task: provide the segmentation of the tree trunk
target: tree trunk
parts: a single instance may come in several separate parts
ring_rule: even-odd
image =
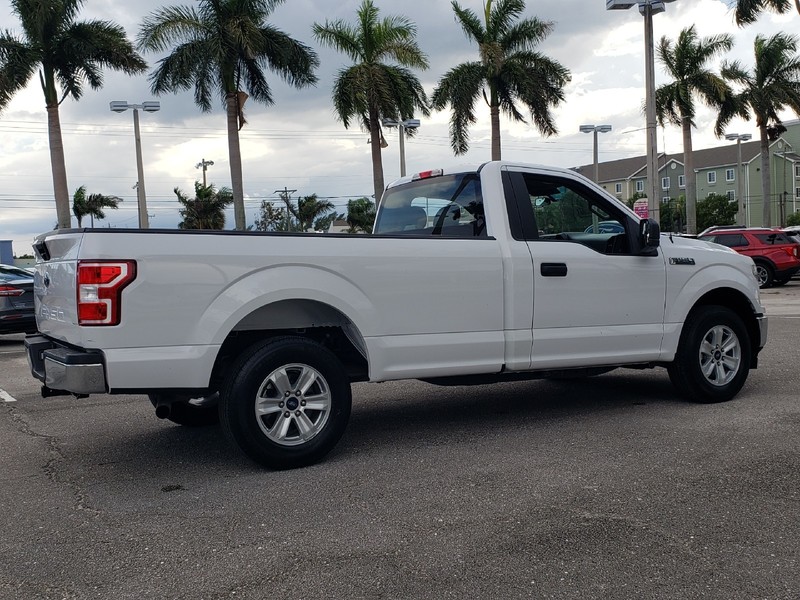
[[[226,97],[229,156],[233,201],[235,222],[235,230],[246,230],[246,219],[244,205],[242,164],[239,137],[238,117],[239,113],[236,93],[228,93]]]
[[[57,219],[57,228],[62,229],[71,228],[71,217],[68,187],[66,173],[65,160],[59,113],[57,104],[47,104],[49,142],[51,163]]]
[[[491,133],[491,160],[501,160],[501,150],[499,105],[493,103],[490,107]]]
[[[772,210],[771,201],[771,182],[770,169],[769,140],[766,125],[759,125],[760,135],[761,163],[762,195],[763,199],[762,214],[762,227],[771,227],[771,214]]]
[[[697,229],[696,218],[697,190],[696,175],[693,164],[693,156],[691,122],[690,118],[684,117],[682,121],[682,126],[684,153],[685,196],[687,234],[697,234]]]
[[[370,142],[373,172],[374,192],[376,206],[380,200],[384,190],[384,178],[382,166],[381,132],[378,120],[378,114],[376,110],[371,109],[369,114],[370,124]]]

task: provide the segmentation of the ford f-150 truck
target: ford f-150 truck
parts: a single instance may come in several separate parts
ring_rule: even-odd
[[[491,161],[476,167],[421,172],[391,184],[380,199],[373,235],[313,235],[223,231],[84,229],[51,231],[36,238],[35,295],[38,333],[25,339],[32,374],[43,382],[42,394],[147,394],[158,416],[188,426],[220,421],[227,436],[254,460],[273,469],[308,465],[328,453],[344,433],[351,409],[351,382],[416,378],[439,384],[465,384],[538,377],[591,376],[619,367],[665,367],[679,393],[699,402],[725,401],[738,394],[766,341],[767,324],[751,259],[717,244],[660,234],[656,222],[638,218],[627,206],[572,170]]]

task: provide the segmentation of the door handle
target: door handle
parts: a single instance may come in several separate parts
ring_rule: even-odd
[[[566,263],[542,263],[540,269],[541,275],[545,277],[566,277],[568,271]]]

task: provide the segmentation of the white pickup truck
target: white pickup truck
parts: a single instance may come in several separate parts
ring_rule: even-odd
[[[217,231],[87,229],[50,231],[36,239],[35,293],[38,333],[25,339],[32,373],[43,382],[42,394],[148,394],[158,416],[189,426],[221,420],[226,435],[254,460],[273,469],[309,465],[331,450],[344,432],[351,409],[351,382],[418,378],[433,383],[462,385],[512,379],[595,375],[619,367],[665,367],[680,393],[700,403],[729,400],[739,392],[765,343],[768,329],[752,261],[722,246],[660,234],[657,223],[635,216],[623,203],[571,170],[491,161],[477,167],[423,172],[391,184],[381,199],[373,235],[315,235]]]

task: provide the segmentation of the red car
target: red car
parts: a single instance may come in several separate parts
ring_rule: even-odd
[[[751,257],[755,263],[760,287],[764,288],[774,285],[782,285],[788,282],[800,269],[800,245],[790,236],[779,230],[764,228],[743,228],[735,229],[722,228],[700,234],[699,239],[724,245],[744,255]]]

